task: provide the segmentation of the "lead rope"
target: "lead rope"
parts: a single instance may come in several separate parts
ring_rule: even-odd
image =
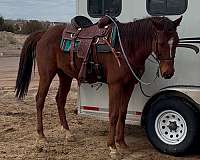
[[[117,32],[120,45],[120,47],[122,51],[122,53],[127,64],[130,70],[138,82],[144,85],[148,85],[152,84],[155,80],[156,78],[151,82],[149,83],[142,81],[136,74],[132,68],[125,53],[121,40],[121,39],[118,26],[115,20],[111,17],[107,15],[104,15],[107,17],[115,24]]]

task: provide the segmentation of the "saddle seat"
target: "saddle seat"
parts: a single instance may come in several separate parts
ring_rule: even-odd
[[[75,16],[75,17],[71,19],[71,23],[74,27],[78,29],[79,28],[86,28],[91,26],[94,25],[92,21],[88,18],[84,16]],[[113,23],[112,22],[108,17],[105,16],[101,18],[97,23],[99,28],[102,28],[109,24]],[[115,20],[117,19],[115,18],[114,18]]]
[[[79,28],[84,28],[94,25],[92,21],[86,17],[84,16],[75,16],[75,17],[71,19],[71,23],[74,27],[78,29]]]

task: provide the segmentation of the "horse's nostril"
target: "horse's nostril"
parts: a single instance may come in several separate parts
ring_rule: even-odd
[[[165,74],[164,77],[165,79],[169,79],[174,75],[170,74]]]

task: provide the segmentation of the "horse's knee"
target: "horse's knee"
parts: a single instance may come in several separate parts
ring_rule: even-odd
[[[121,113],[120,117],[119,115],[119,119],[122,123],[123,122],[126,120],[126,113]]]
[[[45,99],[46,98],[41,97],[38,95],[36,95],[36,107],[37,111],[42,111],[44,107]]]
[[[66,96],[63,96],[62,94],[62,96],[58,93],[60,92],[58,92],[55,98],[56,100],[57,105],[58,109],[61,108],[63,108],[65,106],[66,102]]]
[[[111,115],[110,118],[110,125],[113,126],[117,124],[118,119],[118,115]]]

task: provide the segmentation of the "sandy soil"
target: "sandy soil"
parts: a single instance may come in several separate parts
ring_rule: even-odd
[[[76,105],[77,91],[77,86],[75,80],[73,83],[66,106],[67,117],[72,132],[76,138],[76,142],[65,142],[65,135],[61,129],[57,112],[55,100],[55,96],[57,89],[57,80],[56,78],[51,86],[45,105],[44,114],[44,125],[45,133],[47,137],[48,143],[43,146],[36,145],[37,134],[36,133],[36,120],[35,97],[37,91],[38,81],[38,75],[32,78],[32,80],[28,95],[24,101],[18,101],[14,96],[14,88],[19,58],[20,57],[6,57],[2,56],[0,59],[0,131],[0,159],[5,160],[14,160],[39,159],[41,160],[46,159],[55,160],[53,159],[78,160],[110,160],[108,149],[106,146],[107,132],[107,122],[95,120],[96,119],[82,117],[79,115],[74,114],[74,109]],[[182,160],[195,160],[200,159],[200,154],[195,154],[182,157],[175,157],[162,154],[153,148],[146,137],[143,128],[136,126],[126,126],[126,138],[131,150],[131,154],[124,155],[122,158],[125,160]]]
[[[20,54],[20,50],[21,52],[22,45],[24,41],[27,36],[23,35],[15,34],[8,32],[0,32],[0,56],[19,56]]]

